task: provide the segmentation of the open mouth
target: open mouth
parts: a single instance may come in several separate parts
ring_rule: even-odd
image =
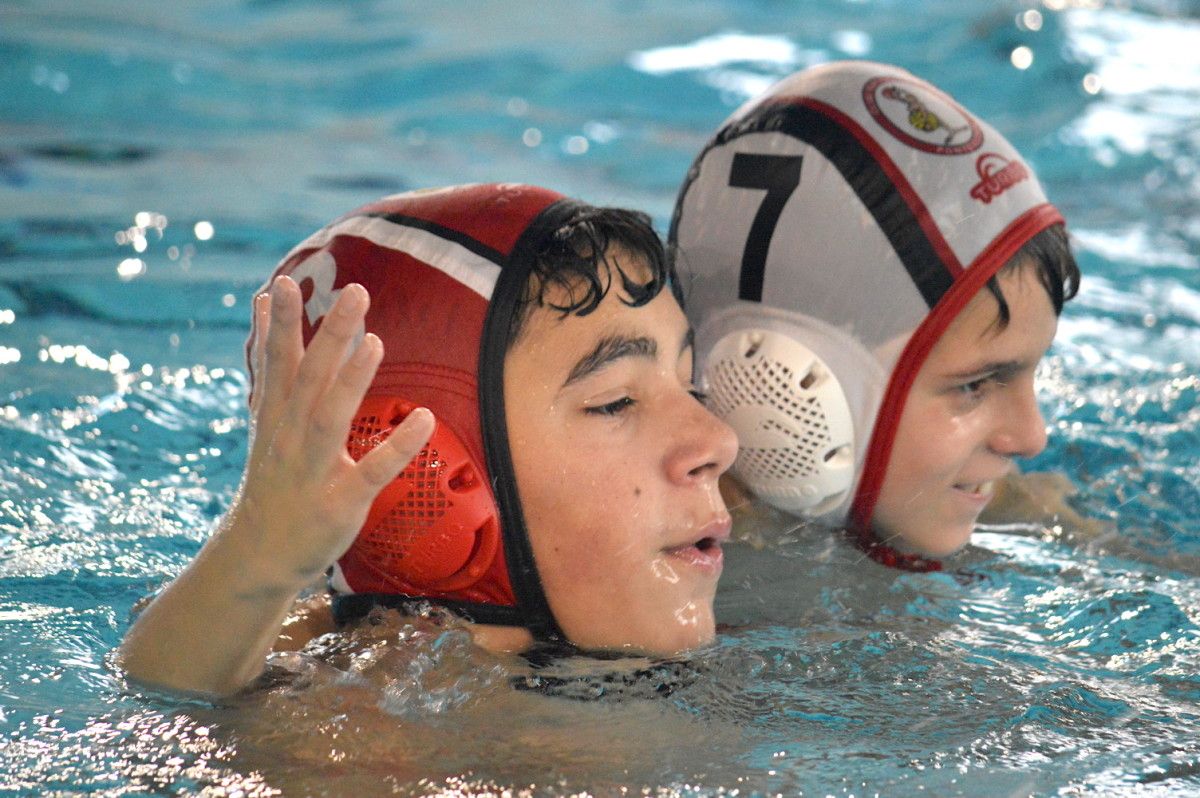
[[[699,531],[711,532],[691,542],[665,549],[665,553],[675,559],[709,572],[719,572],[723,563],[722,543],[729,539],[730,522],[727,517],[707,525]]]
[[[987,482],[969,483],[959,483],[954,485],[955,489],[974,498],[981,499],[990,499],[994,492],[995,488],[995,481],[985,481]]]
[[[693,543],[666,549],[665,553],[674,561],[689,566],[706,573],[719,573],[723,566],[723,551],[719,540],[711,537],[705,537]]]

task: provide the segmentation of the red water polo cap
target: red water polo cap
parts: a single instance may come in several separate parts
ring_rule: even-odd
[[[380,492],[357,539],[332,568],[330,579],[338,617],[358,616],[376,604],[399,605],[421,599],[447,606],[475,622],[528,627],[538,638],[553,639],[560,635],[545,598],[526,533],[508,447],[503,399],[503,365],[510,327],[531,268],[536,247],[577,206],[553,191],[519,184],[482,184],[413,192],[389,197],[362,207],[330,223],[294,248],[271,275],[289,274],[300,286],[304,302],[303,335],[306,346],[345,285],[361,283],[372,296],[363,331],[377,334],[384,346],[384,358],[352,425],[347,450],[356,460],[382,441],[418,405],[431,409],[438,423],[432,438],[401,474]]]

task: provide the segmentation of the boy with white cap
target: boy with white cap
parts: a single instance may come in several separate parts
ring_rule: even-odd
[[[733,472],[754,494],[786,512],[847,525],[873,559],[921,571],[941,568],[938,558],[961,548],[1015,458],[1036,455],[1045,445],[1045,426],[1034,395],[1034,370],[1052,342],[1063,303],[1078,290],[1079,274],[1058,211],[1048,202],[1032,171],[1007,140],[935,87],[897,67],[863,61],[828,64],[798,72],[736,110],[697,158],[680,192],[669,235],[697,334],[697,354],[711,408],[737,430],[741,448]]]

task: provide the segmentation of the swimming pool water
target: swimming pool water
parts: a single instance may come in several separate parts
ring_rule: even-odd
[[[1200,6],[1193,2],[850,0],[843,2],[473,2],[451,5],[359,0],[335,4],[230,0],[87,4],[47,0],[0,4],[0,749],[0,795],[646,794],[651,795],[1183,795],[1200,792]],[[681,176],[706,138],[736,105],[780,76],[812,63],[848,56],[895,62],[945,88],[1004,132],[1030,159],[1074,232],[1085,277],[1039,380],[1052,442],[1030,468],[1065,472],[1079,489],[1075,507],[1106,524],[1096,533],[1036,522],[983,528],[947,574],[901,574],[867,563],[843,541],[765,513],[754,523],[763,547],[732,546],[717,610],[725,626],[718,642],[674,670],[625,679],[645,663],[559,663],[557,695],[512,689],[528,669],[472,650],[459,630],[386,619],[347,648],[280,658],[278,686],[221,707],[138,691],[108,665],[136,601],[170,578],[194,554],[236,489],[245,450],[243,343],[252,292],[288,247],[332,217],[382,194],[428,185],[494,179],[542,183],[593,201],[647,208],[664,229]]]

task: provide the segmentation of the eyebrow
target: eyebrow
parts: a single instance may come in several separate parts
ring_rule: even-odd
[[[978,367],[961,372],[945,375],[946,379],[958,381],[989,375],[993,375],[1000,379],[1006,378],[1027,368],[1029,363],[1021,360],[1009,360],[984,363]]]
[[[657,341],[645,336],[610,335],[601,339],[594,348],[573,366],[564,382],[563,387],[573,384],[601,370],[616,361],[628,357],[655,359],[658,353]],[[694,345],[694,331],[689,327],[680,343],[680,354]]]

